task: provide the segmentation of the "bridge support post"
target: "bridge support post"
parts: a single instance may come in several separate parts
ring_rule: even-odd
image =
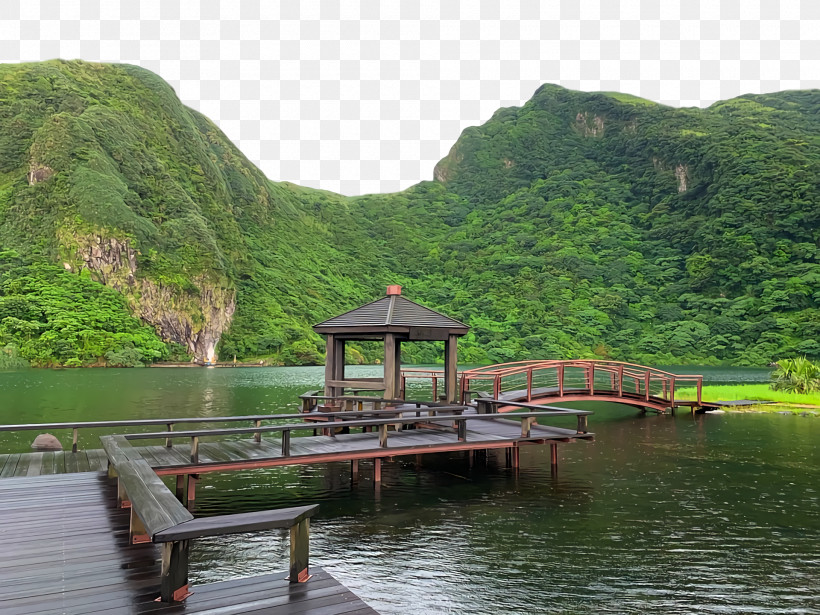
[[[358,460],[354,458],[351,462],[351,482],[356,483],[358,479]]]
[[[196,492],[196,482],[199,475],[192,474],[188,474],[187,477],[187,502],[189,508],[193,506],[195,502]]]
[[[381,483],[382,460],[379,457],[374,460],[374,484],[378,487]]]
[[[175,495],[180,503],[184,504],[185,498],[184,492],[185,484],[185,475],[181,474],[176,476]]]
[[[550,458],[551,466],[553,473],[557,473],[558,463],[558,447],[557,443],[550,443]]]
[[[519,459],[520,449],[517,447],[513,447],[509,450],[511,450],[512,463],[512,467],[517,470],[520,466]]]

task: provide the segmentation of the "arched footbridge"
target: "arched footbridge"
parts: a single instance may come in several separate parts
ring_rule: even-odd
[[[539,404],[575,401],[606,401],[644,409],[662,411],[681,406],[700,408],[707,406],[701,400],[702,376],[675,374],[651,367],[622,362],[594,360],[533,360],[491,365],[460,372],[460,403],[465,404],[479,397],[489,397],[495,400]],[[442,375],[432,370],[404,370],[402,374],[402,385],[409,378],[424,378],[433,380],[434,395],[438,396],[436,379]],[[676,399],[675,392],[681,387],[696,388],[696,400],[682,401]],[[517,407],[500,405],[498,411],[512,411]]]

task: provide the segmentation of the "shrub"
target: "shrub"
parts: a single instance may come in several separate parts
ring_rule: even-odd
[[[820,391],[820,365],[813,363],[804,357],[799,357],[792,359],[784,359],[777,362],[777,368],[772,375],[774,381],[771,389],[799,393],[806,393]]]

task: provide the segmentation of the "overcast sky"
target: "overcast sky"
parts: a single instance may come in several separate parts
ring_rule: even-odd
[[[432,176],[434,164],[445,155],[465,127],[486,121],[498,107],[523,104],[540,84],[548,82],[579,90],[626,92],[674,106],[703,106],[745,93],[820,87],[820,0],[677,0],[445,1],[237,1],[1,0],[0,62],[16,62],[60,58],[137,64],[160,74],[175,88],[184,103],[208,115],[271,178],[351,194],[399,190]]]

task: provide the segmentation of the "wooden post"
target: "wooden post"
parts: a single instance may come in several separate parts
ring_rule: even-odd
[[[357,480],[356,479],[358,475],[358,459],[352,459],[350,463],[351,463],[351,473],[353,480]]]
[[[188,566],[189,540],[162,543],[161,601],[169,603],[182,601],[190,595],[188,580]]]
[[[308,398],[302,398],[301,403],[302,401],[302,413],[309,413],[311,410],[311,404],[312,400]]]
[[[175,496],[180,502],[184,504],[185,494],[184,496],[185,480],[185,475],[181,474],[176,475]]]
[[[378,426],[379,442],[380,447],[387,448],[388,446],[387,440],[388,436],[388,424],[382,424]]]
[[[335,351],[336,347],[334,335],[328,333],[326,343],[326,354],[325,377],[324,395],[329,396],[335,396],[335,389],[327,384],[334,379],[335,357]]]
[[[670,388],[670,401],[669,399],[670,406],[674,407],[675,395],[675,380],[676,380],[674,376],[671,377]]]
[[[521,422],[521,438],[529,438],[531,435],[531,429],[532,425],[536,422],[536,417],[524,417]]]
[[[559,397],[563,397],[564,393],[564,365],[562,364],[558,366],[558,385]]]
[[[190,473],[187,477],[187,500],[189,505],[195,502],[196,480],[196,475]]]
[[[650,395],[650,391],[651,371],[647,370],[644,377],[645,400],[649,402]]]
[[[395,335],[391,333],[385,334],[384,349],[384,375],[385,391],[384,395],[386,399],[395,399],[397,395],[398,385],[396,378],[396,352],[397,344]]]
[[[172,443],[172,438],[167,436],[165,444],[166,448],[172,448],[173,444]],[[168,433],[173,431],[174,424],[172,423],[167,423],[167,429]]]
[[[623,398],[623,365],[619,365],[618,370],[618,396]]]
[[[595,370],[595,366],[592,362],[589,369],[589,391],[591,396],[594,396],[594,388]]]
[[[255,432],[254,434],[254,438],[255,442],[260,443],[261,443],[262,436],[261,432]],[[262,421],[260,420],[255,420],[253,425],[257,428],[260,428],[261,426]]]
[[[197,464],[199,460],[198,456],[199,440],[199,436],[191,436],[191,453],[190,455],[192,464]]]
[[[291,432],[288,430],[282,432],[281,451],[281,455],[284,457],[288,457],[290,454],[290,450]]]
[[[517,446],[511,448],[512,456],[512,466],[514,469],[518,469],[520,465],[520,461],[519,456],[520,450]]]
[[[446,401],[453,404],[457,398],[457,350],[458,336],[450,334],[445,342],[445,391]]]
[[[380,485],[381,481],[381,469],[382,460],[379,458],[374,458],[374,482],[376,486]]]
[[[436,376],[432,376],[432,401],[435,401],[434,402],[438,400],[438,379]],[[445,391],[446,389],[446,383],[445,385]]]
[[[305,582],[310,578],[309,569],[309,519],[308,517],[290,528],[290,562],[289,579],[290,583],[301,583]]]
[[[529,403],[532,399],[532,393],[533,371],[531,367],[527,372],[527,400]]]
[[[459,420],[461,421],[456,421],[457,425],[456,424],[457,437],[458,441],[463,442],[467,440],[466,420]]]
[[[74,427],[72,431],[72,453],[76,453],[78,450],[78,428]]]
[[[588,429],[587,419],[587,415],[577,415],[577,433],[587,433]]]
[[[698,378],[697,383],[697,400],[698,406],[702,406],[702,378]]]
[[[551,442],[550,445],[550,450],[551,466],[556,470],[558,466],[558,447],[557,443]]]

